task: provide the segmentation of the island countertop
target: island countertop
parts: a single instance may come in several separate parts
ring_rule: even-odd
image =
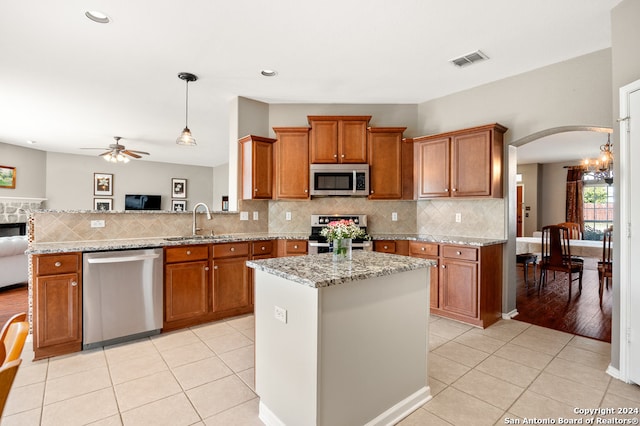
[[[342,284],[352,281],[396,274],[396,273],[429,267],[437,263],[430,260],[405,256],[366,251],[354,250],[351,261],[333,262],[331,253],[313,255],[286,257],[247,261],[247,266],[269,273],[312,288],[319,288]]]

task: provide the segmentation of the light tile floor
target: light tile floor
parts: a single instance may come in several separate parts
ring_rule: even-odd
[[[254,392],[254,318],[248,315],[123,344],[31,363],[33,354],[27,346],[2,421],[2,426],[23,425],[262,425],[257,416],[259,400]],[[640,387],[613,379],[605,373],[610,357],[609,344],[512,320],[504,320],[483,330],[432,315],[430,325],[428,372],[433,399],[402,421],[399,425],[480,425],[515,424],[525,418],[549,419],[594,417],[574,413],[574,409],[615,408],[640,408]],[[602,416],[607,419],[640,417],[636,415]]]

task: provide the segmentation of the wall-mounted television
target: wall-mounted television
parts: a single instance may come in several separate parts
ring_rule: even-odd
[[[129,194],[125,194],[125,210],[161,210],[161,195],[151,195]]]

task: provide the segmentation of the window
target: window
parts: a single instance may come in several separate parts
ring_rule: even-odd
[[[583,238],[587,240],[602,240],[603,231],[613,225],[614,209],[614,189],[612,185],[609,185],[602,181],[591,180],[584,182],[583,191],[583,195],[584,233]]]

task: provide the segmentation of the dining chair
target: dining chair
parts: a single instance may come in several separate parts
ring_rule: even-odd
[[[570,232],[568,227],[556,225],[542,227],[541,259],[539,264],[540,272],[538,290],[539,295],[543,285],[546,285],[549,271],[560,272],[566,273],[569,281],[569,301],[571,300],[572,282],[577,279],[579,282],[579,291],[582,292],[582,281],[584,265],[584,260],[580,258],[572,256],[570,248]],[[572,275],[577,273],[578,275],[575,279]]]
[[[600,307],[602,304],[603,291],[605,286],[609,288],[612,277],[612,250],[611,246],[612,242],[612,235],[613,229],[610,227],[604,231],[603,238],[603,251],[602,260],[598,262],[597,270],[598,268],[599,286],[599,291]]]
[[[22,360],[21,358],[8,362],[7,362],[0,367],[0,416],[2,415],[13,383],[17,372]]]
[[[561,226],[563,226],[569,229],[569,238],[574,240],[578,239],[582,239],[582,230],[580,224],[572,222],[563,222],[556,225]]]
[[[13,316],[5,323],[0,332],[0,342],[2,342],[4,356],[2,359],[0,364],[4,364],[20,358],[29,329],[29,324],[26,320],[26,313],[21,313]]]

